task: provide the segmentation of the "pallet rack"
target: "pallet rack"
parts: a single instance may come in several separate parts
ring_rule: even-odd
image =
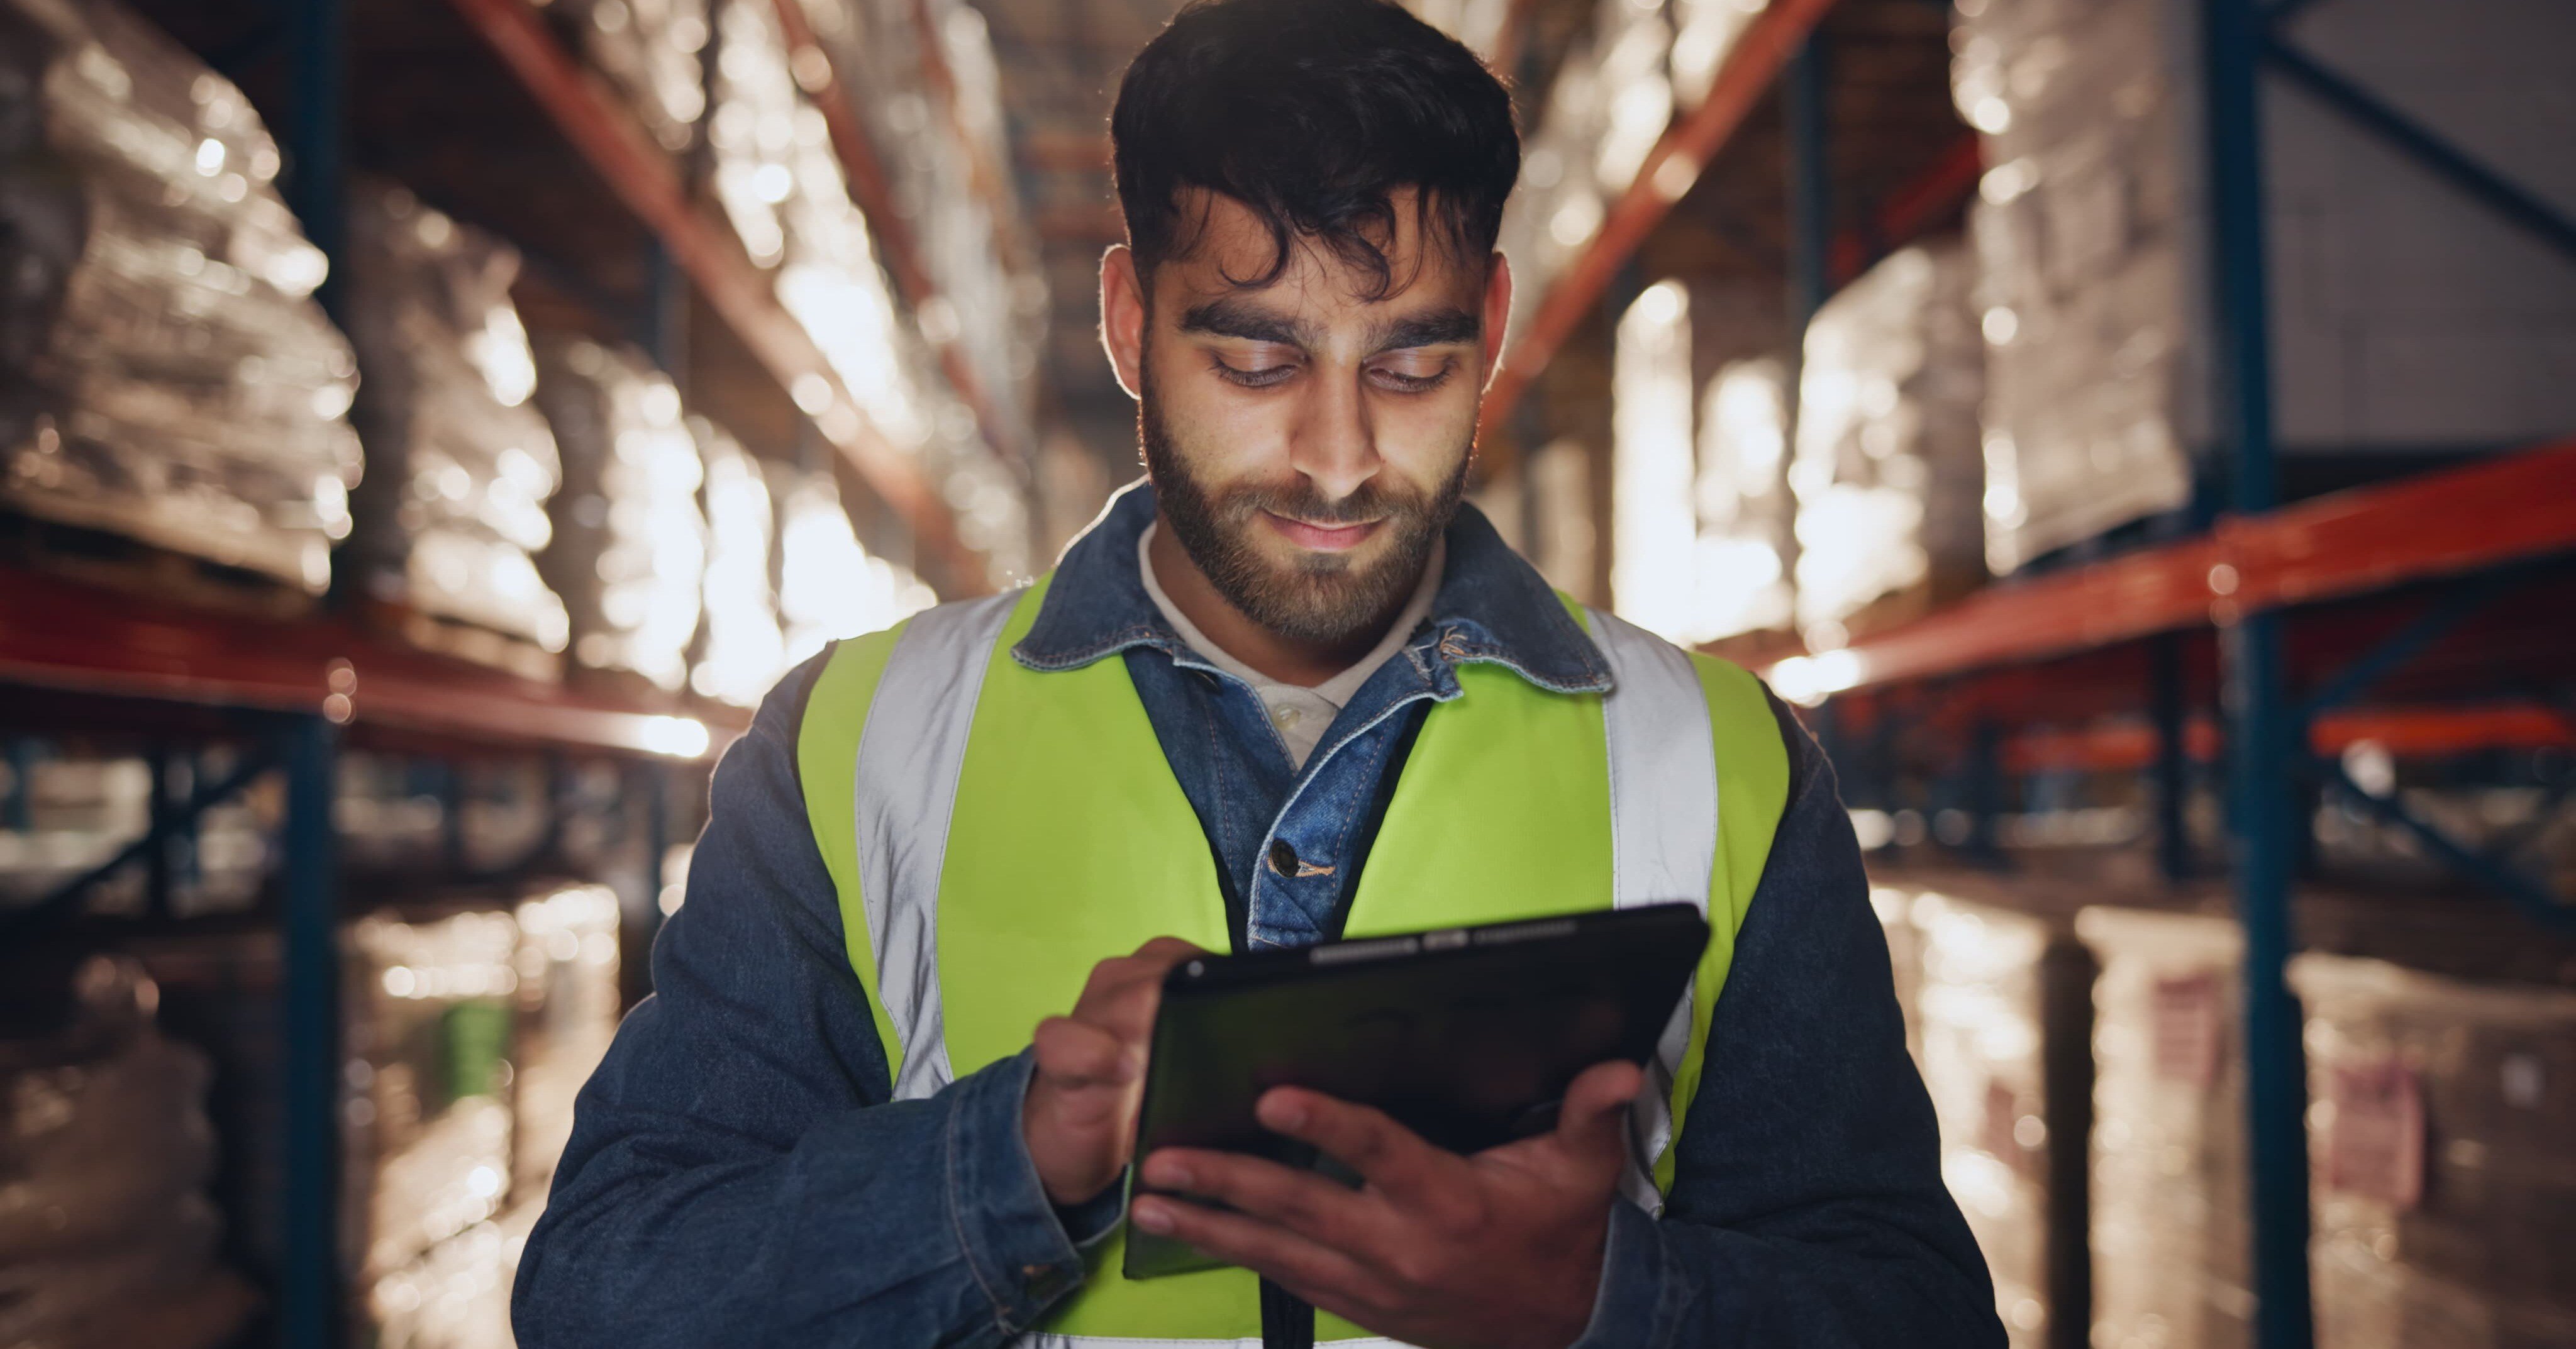
[[[603,760],[618,765],[619,809],[641,813],[645,854],[656,864],[678,833],[681,797],[701,792],[716,755],[749,725],[749,713],[678,696],[539,682],[385,641],[359,622],[328,613],[296,619],[188,607],[0,563],[0,734],[99,734],[143,743],[156,769],[146,833],[26,906],[0,911],[0,943],[50,936],[84,942],[103,923],[78,916],[98,883],[143,868],[148,902],[133,931],[198,922],[171,915],[167,855],[204,814],[266,779],[282,779],[285,803],[276,874],[259,901],[280,934],[284,1175],[274,1321],[285,1349],[332,1349],[350,1334],[340,1263],[342,1022],[340,930],[344,917],[333,785],[342,750],[356,746],[433,759]],[[415,0],[453,10],[651,239],[656,359],[674,361],[668,288],[685,277],[797,409],[908,527],[923,568],[949,598],[991,590],[985,557],[960,538],[953,510],[917,462],[876,433],[811,336],[787,312],[729,234],[692,197],[681,170],[576,60],[528,0]],[[286,0],[233,57],[282,56],[289,114],[276,122],[290,167],[287,198],[341,274],[351,0]],[[791,43],[825,74],[799,80],[822,103],[846,174],[903,298],[918,308],[937,294],[796,1],[779,2]],[[937,347],[949,384],[994,436],[994,410],[954,342]],[[162,770],[204,742],[237,747],[233,769],[183,785]],[[660,912],[629,902],[624,946],[647,951]],[[549,823],[540,845],[509,870],[548,863],[559,831]],[[496,878],[463,868],[450,837],[450,867],[461,881]]]
[[[337,757],[344,746],[381,744],[428,755],[593,755],[622,762],[621,789],[641,795],[647,856],[658,859],[670,839],[669,799],[683,774],[696,778],[748,719],[674,701],[656,705],[539,683],[459,661],[389,645],[346,623],[251,619],[184,608],[12,568],[0,570],[0,691],[47,730],[140,731],[157,747],[193,737],[245,744],[239,767],[175,800],[159,780],[147,833],[28,907],[0,913],[0,940],[21,941],[72,918],[95,884],[143,863],[157,892],[167,877],[153,861],[203,815],[272,773],[284,776],[286,808],[274,916],[281,936],[285,1182],[277,1312],[279,1343],[294,1349],[326,1349],[343,1339],[343,1293],[338,1276],[341,904],[333,807]],[[170,921],[164,890],[149,897],[152,922]],[[629,945],[650,945],[647,927]]]
[[[854,465],[873,490],[907,519],[919,548],[943,561],[944,593],[970,595],[990,592],[982,557],[959,538],[953,512],[914,460],[879,435],[813,338],[785,309],[725,230],[692,199],[679,169],[556,38],[529,0],[450,0],[454,8],[536,100],[563,134],[744,341],[820,433]],[[886,248],[897,280],[918,304],[934,294],[884,189],[884,180],[854,126],[834,127],[834,146],[852,172],[853,190]],[[939,346],[943,369],[987,429],[997,426],[989,404],[954,344]],[[799,51],[820,52],[801,23],[789,31],[804,35]],[[342,0],[303,0],[310,7],[330,7]]]
[[[2193,762],[2221,758],[2234,835],[2229,880],[2243,934],[2256,1337],[2263,1349],[2302,1349],[2313,1342],[2308,1256],[2309,1198],[2300,1012],[2283,979],[2291,949],[2290,898],[2306,829],[2299,794],[2315,783],[2412,836],[2426,853],[2543,926],[2576,932],[2576,903],[2355,781],[2334,754],[2362,739],[2408,754],[2576,744],[2576,706],[2526,699],[2349,706],[2520,583],[2571,593],[2566,557],[2576,551],[2576,439],[2537,446],[2467,466],[2283,506],[2275,460],[2259,132],[2264,76],[2277,76],[2564,257],[2576,257],[2576,221],[2299,49],[2283,25],[2319,0],[2197,0],[2203,60],[2221,457],[2233,490],[2231,510],[2203,535],[2068,571],[2000,583],[1952,607],[1835,650],[1753,657],[1778,691],[1807,705],[1849,783],[1910,729],[1943,732],[1972,818],[1967,854],[1994,858],[1992,823],[2006,775],[2048,765],[2152,773],[2161,858],[2172,880],[2192,871],[2182,812]],[[1726,60],[1706,101],[1678,115],[1592,239],[1538,301],[1537,317],[1506,352],[1481,420],[1489,470],[1511,472],[1504,426],[1551,359],[1610,293],[1653,228],[1692,187],[1775,78],[1782,82],[1789,157],[1791,307],[1800,321],[1872,251],[1918,230],[1976,181],[1973,144],[1940,157],[1859,231],[1826,232],[1817,27],[1833,0],[1773,0]],[[2067,682],[2092,720],[2079,729],[2006,725],[1996,710],[2046,694],[2063,708]],[[2185,642],[2205,643],[2224,695],[2225,717],[2193,716],[2186,689]],[[2307,629],[2347,619],[2355,597],[2372,597],[2407,615],[2320,642]],[[2311,676],[2295,698],[2288,671],[2295,656]],[[2576,652],[2552,649],[2560,679]]]

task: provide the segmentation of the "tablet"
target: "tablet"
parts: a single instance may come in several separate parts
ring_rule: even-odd
[[[1254,1117],[1256,1100],[1271,1087],[1293,1085],[1376,1107],[1438,1147],[1469,1154],[1553,1127],[1562,1094],[1581,1070],[1613,1058],[1646,1064],[1673,1017],[1710,934],[1707,924],[1691,903],[1672,903],[1486,926],[1361,939],[1300,948],[1194,959],[1172,969],[1163,987],[1138,1125],[1136,1159],[1175,1146],[1237,1151],[1301,1166],[1318,1164],[1311,1148],[1265,1130]],[[1123,1267],[1127,1278],[1149,1278],[1218,1266],[1183,1243],[1129,1225]]]

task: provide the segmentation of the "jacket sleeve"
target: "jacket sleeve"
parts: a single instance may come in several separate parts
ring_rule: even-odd
[[[1859,850],[1822,750],[1774,699],[1791,764],[1789,796],[1708,1031],[1703,1073],[1678,1140],[1675,1178],[1660,1220],[1627,1203],[1616,1204],[1595,1317],[1576,1349],[1673,1349],[1749,1345],[1794,1349],[1905,1344],[1923,1349],[2004,1344],[1985,1261],[1939,1174],[1937,1129],[1928,1097],[1906,1049],[1884,936],[1871,909]]]
[[[1025,1150],[1018,1122],[1030,1064],[1025,1053],[964,1078],[927,1101],[890,1102],[890,1071],[843,943],[836,893],[807,822],[794,754],[805,694],[827,653],[795,671],[768,697],[749,733],[725,752],[713,778],[710,820],[693,857],[685,903],[662,930],[652,955],[656,993],[631,1012],[577,1103],[577,1122],[544,1214],[528,1241],[512,1299],[515,1334],[527,1349],[728,1345],[997,1346],[1016,1335],[1080,1281],[1076,1243],[1047,1200]]]

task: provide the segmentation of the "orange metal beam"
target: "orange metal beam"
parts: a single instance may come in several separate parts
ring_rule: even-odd
[[[2497,748],[2536,748],[2576,744],[2576,725],[2555,708],[2534,702],[2444,707],[2365,708],[2319,715],[2310,731],[2312,750],[2330,756],[2362,742],[2375,743],[2401,758]],[[2121,719],[2081,728],[2034,731],[2011,738],[2004,747],[2004,762],[2011,771],[2066,770],[2109,772],[2142,769],[2155,761],[2158,751],[2152,726],[2137,719]],[[2222,750],[2221,731],[2214,718],[2195,716],[2186,728],[2186,750],[2195,761],[2215,763]]]
[[[641,702],[529,680],[391,644],[342,621],[289,621],[203,611],[23,570],[0,568],[0,683],[221,707],[317,713],[362,727],[379,725],[479,744],[535,745],[692,759],[709,759],[748,724],[748,714],[673,697]]]
[[[1582,253],[1547,289],[1528,328],[1506,353],[1484,401],[1479,427],[1490,473],[1506,466],[1493,455],[1509,453],[1492,435],[1597,302],[1630,256],[1698,179],[1702,171],[1743,122],[1799,44],[1803,42],[1834,0],[1774,0],[1744,31],[1718,73],[1704,101],[1672,122]]]
[[[1832,241],[1829,272],[1838,284],[1854,278],[1880,256],[1909,243],[1957,207],[1976,189],[1983,171],[1982,140],[1973,133],[1962,134],[1921,173],[1886,196],[1871,213],[1865,227],[1847,228]]]
[[[2207,536],[2063,572],[1994,586],[1949,609],[1833,652],[1806,658],[1792,680],[1819,675],[1825,693],[2044,658],[2201,624],[2231,625],[2246,612],[2316,602],[2576,548],[2576,439],[2457,468],[2311,499],[2258,518],[2223,518]],[[1768,667],[1775,678],[1786,661]]]
[[[950,595],[989,592],[983,556],[959,539],[951,512],[915,461],[877,434],[809,334],[777,301],[767,282],[725,231],[696,206],[675,166],[634,120],[623,112],[552,34],[528,0],[450,0],[454,7],[518,78],[575,148],[668,250],[673,259],[779,383],[811,411],[818,428],[857,468],[872,489],[906,518],[923,556],[939,560]]]

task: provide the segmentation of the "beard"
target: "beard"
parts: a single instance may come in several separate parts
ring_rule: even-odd
[[[1462,498],[1472,445],[1460,447],[1456,468],[1429,494],[1390,489],[1381,475],[1339,501],[1327,500],[1300,474],[1284,485],[1213,486],[1193,471],[1189,457],[1163,423],[1149,378],[1140,403],[1140,438],[1161,511],[1188,556],[1229,603],[1265,629],[1295,641],[1327,646],[1347,644],[1388,619],[1414,588]],[[1333,525],[1383,520],[1388,545],[1374,562],[1360,563],[1343,553],[1303,553],[1286,568],[1266,558],[1251,538],[1263,511],[1311,523]]]

